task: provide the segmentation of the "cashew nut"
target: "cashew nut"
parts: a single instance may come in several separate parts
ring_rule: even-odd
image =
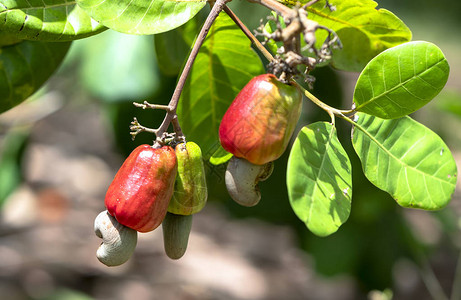
[[[112,216],[111,216],[107,210],[102,212],[96,217],[94,227],[95,234],[99,237],[103,239],[103,241],[98,249],[96,254],[99,261],[108,266],[117,266],[123,264],[130,258],[133,253],[137,243],[137,231],[122,225]]]
[[[168,212],[165,217],[162,224],[163,233],[164,241],[164,246],[165,252],[169,258],[176,260],[182,257],[185,253],[187,248],[189,236],[191,230],[192,222],[192,215],[179,215]]]
[[[241,205],[249,207],[254,206],[260,202],[261,194],[257,182],[266,180],[271,174],[273,170],[273,164],[272,162],[262,165],[255,165],[242,158],[238,158],[234,156],[229,162],[225,175],[225,180],[227,189],[232,199]]]

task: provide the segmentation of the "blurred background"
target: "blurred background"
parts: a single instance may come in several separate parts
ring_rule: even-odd
[[[144,126],[157,127],[163,118],[163,112],[136,109],[131,102],[145,100],[160,104],[169,102],[177,74],[160,69],[155,54],[155,45],[153,36],[129,36],[109,30],[96,36],[75,42],[61,67],[42,89],[26,102],[0,116],[0,300],[40,299],[293,299],[450,299],[461,299],[461,267],[457,266],[461,247],[461,191],[457,190],[450,205],[441,211],[427,212],[400,208],[387,194],[376,189],[365,179],[350,142],[350,125],[338,120],[340,138],[353,164],[354,191],[351,216],[338,232],[327,238],[319,238],[310,233],[292,211],[288,201],[285,180],[287,153],[276,162],[273,175],[261,184],[262,200],[255,208],[242,208],[228,197],[223,180],[225,166],[208,165],[209,199],[206,208],[195,216],[188,251],[180,261],[172,261],[164,254],[161,228],[140,236],[134,256],[124,266],[108,268],[96,259],[95,252],[101,241],[93,233],[93,220],[104,208],[104,194],[113,177],[126,156],[138,145],[151,142],[152,136],[141,134],[132,142],[129,133],[129,124],[135,115]],[[453,0],[414,1],[381,0],[378,7],[389,9],[401,18],[413,32],[414,39],[434,42],[443,50],[452,68],[447,86],[438,98],[412,116],[443,137],[461,168],[461,40],[459,36],[461,3]],[[357,74],[336,71],[328,67],[315,70],[316,79],[314,94],[328,104],[342,108],[350,107]],[[234,1],[231,6],[250,28],[255,28],[269,11],[244,1]],[[306,101],[300,126],[320,120],[329,120],[327,115]]]

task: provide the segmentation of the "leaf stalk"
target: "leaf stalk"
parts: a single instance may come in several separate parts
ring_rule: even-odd
[[[311,101],[329,114],[332,120],[332,124],[336,123],[334,122],[335,116],[336,116],[352,121],[347,115],[353,112],[352,110],[340,110],[330,106],[324,103],[303,87],[297,83],[296,83],[306,97]]]

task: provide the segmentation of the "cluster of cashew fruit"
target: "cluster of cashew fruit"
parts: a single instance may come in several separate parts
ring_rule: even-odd
[[[95,232],[103,241],[97,252],[98,260],[109,266],[117,266],[127,261],[134,251],[137,241],[137,232],[150,232],[162,224],[163,229],[165,253],[172,259],[178,259],[183,256],[186,250],[192,222],[192,216],[203,208],[207,199],[207,189],[202,154],[199,146],[192,142],[176,144],[175,149],[169,146],[157,148],[147,145],[141,145],[133,151],[123,164],[109,187],[105,199],[106,211],[99,214],[95,221]],[[296,85],[283,83],[271,74],[263,74],[254,78],[242,89],[228,109],[223,118],[218,131],[221,144],[225,150],[234,154],[228,164],[225,176],[226,186],[231,198],[243,206],[255,206],[261,198],[257,182],[267,179],[272,173],[274,160],[278,159],[286,149],[300,115],[302,106],[302,93]]]
[[[192,142],[177,144],[174,150],[170,145],[157,148],[147,145],[141,145],[132,152],[122,165],[108,189],[105,199],[106,211],[100,213],[95,220],[95,234],[104,240],[97,251],[97,258],[107,266],[117,266],[126,262],[131,256],[137,244],[137,232],[151,232],[162,224],[164,236],[164,246],[166,254],[173,259],[178,259],[183,256],[186,250],[192,222],[192,214],[199,212],[205,206],[207,199],[207,191],[205,174],[201,151],[198,145]]]
[[[301,113],[302,105],[302,94],[298,86],[283,83],[271,74],[263,74],[254,78],[242,89],[226,112],[221,122],[219,130],[219,136],[222,147],[233,155],[228,164],[225,176],[226,186],[231,198],[241,205],[250,207],[258,204],[261,198],[258,182],[265,180],[271,175],[273,168],[273,161],[279,158],[285,150],[289,142]]]

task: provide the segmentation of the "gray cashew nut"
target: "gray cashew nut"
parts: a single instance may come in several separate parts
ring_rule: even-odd
[[[165,252],[169,258],[176,260],[181,258],[186,252],[190,233],[192,225],[192,221],[193,215],[180,215],[167,212],[167,213],[162,223],[163,234],[164,240],[164,246]]]
[[[111,216],[107,210],[102,212],[96,217],[94,227],[95,234],[99,237],[103,239],[103,241],[98,249],[96,254],[99,261],[108,266],[117,266],[123,264],[130,258],[133,253],[137,243],[137,231],[121,224],[112,216]]]
[[[225,175],[225,180],[227,189],[232,199],[242,206],[252,207],[258,204],[261,198],[261,194],[257,182],[266,180],[272,173],[273,169],[273,163],[271,162],[264,165],[255,165],[242,158],[238,158],[234,156],[229,161]]]

